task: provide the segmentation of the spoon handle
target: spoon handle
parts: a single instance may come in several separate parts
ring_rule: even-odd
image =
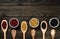
[[[23,39],[25,39],[25,33],[23,33]]]
[[[52,36],[52,39],[54,39],[54,36]]]
[[[43,33],[43,39],[45,39],[45,33]]]
[[[34,39],[34,36],[31,38]]]
[[[13,39],[15,39],[14,37]]]
[[[4,32],[4,39],[6,39],[6,32]]]

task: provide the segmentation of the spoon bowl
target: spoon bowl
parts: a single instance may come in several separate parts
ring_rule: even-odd
[[[55,17],[53,19],[52,17],[49,21],[49,25],[53,28],[55,28],[59,26],[59,19]]]
[[[39,20],[36,18],[31,18],[29,22],[30,26],[33,28],[34,28],[38,27],[39,23]]]
[[[15,28],[18,27],[19,23],[18,19],[16,18],[12,18],[9,20],[9,24],[11,28]]]

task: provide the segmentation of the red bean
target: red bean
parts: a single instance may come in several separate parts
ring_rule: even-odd
[[[7,25],[5,21],[3,21],[2,25],[3,29],[6,29],[6,25]]]
[[[14,27],[18,25],[18,21],[16,19],[12,19],[10,22],[10,25]]]

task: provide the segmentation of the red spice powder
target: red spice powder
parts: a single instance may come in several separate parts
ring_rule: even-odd
[[[13,28],[14,27],[18,25],[18,21],[16,19],[12,19],[10,22],[10,24]]]
[[[3,21],[2,25],[3,29],[6,29],[6,25],[7,25],[5,21]]]

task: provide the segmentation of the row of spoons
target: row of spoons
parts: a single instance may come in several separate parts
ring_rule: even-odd
[[[43,20],[40,25],[41,30],[43,35],[43,39],[45,39],[45,34],[47,30],[48,25],[46,21]],[[4,33],[4,39],[6,39],[6,34],[8,27],[8,22],[6,20],[2,20],[1,24],[1,28]],[[21,24],[21,30],[23,34],[23,39],[25,39],[25,34],[28,28],[27,22],[26,21],[22,21]],[[9,25],[14,28],[18,26],[19,25],[19,21],[15,18],[12,18],[11,20],[10,18]],[[38,19],[34,18],[32,18],[29,23],[31,26],[31,27],[35,28],[36,27],[40,24],[37,23],[39,23]],[[59,21],[57,18],[54,18],[53,22],[54,22],[53,24],[55,25],[54,26],[53,28],[56,28],[59,24],[58,25]],[[51,30],[52,39],[54,39],[55,34],[55,30],[53,30],[55,29]],[[37,31],[33,30],[32,29],[31,34],[33,38],[34,39],[35,33]],[[13,33],[17,34],[15,33],[16,31],[14,30],[13,29],[11,33]],[[15,36],[16,35],[12,34],[13,38],[14,39],[15,39]],[[52,20],[51,18],[49,22],[53,21]],[[56,21],[57,19],[57,24],[56,25],[54,23],[55,23],[56,23]],[[53,25],[50,25],[52,28]],[[50,22],[50,24],[51,24],[51,23]],[[33,26],[34,26],[35,27],[33,27]],[[53,34],[52,35],[52,33],[53,33]],[[14,36],[13,37],[13,35],[14,35]],[[55,21],[54,21],[54,20],[55,20]],[[14,31],[15,31],[15,32],[14,32]]]
[[[49,25],[53,28],[55,28],[59,26],[59,19],[55,17],[51,18],[49,21]],[[11,28],[15,28],[19,26],[19,20],[16,18],[11,18],[9,21],[9,25]],[[37,28],[39,25],[39,20],[36,18],[31,18],[29,22],[29,26],[33,28]],[[5,22],[3,22],[3,25],[5,25]],[[8,23],[6,19],[7,25]],[[44,22],[43,23],[44,25]],[[4,28],[5,28],[5,27],[4,26]]]

